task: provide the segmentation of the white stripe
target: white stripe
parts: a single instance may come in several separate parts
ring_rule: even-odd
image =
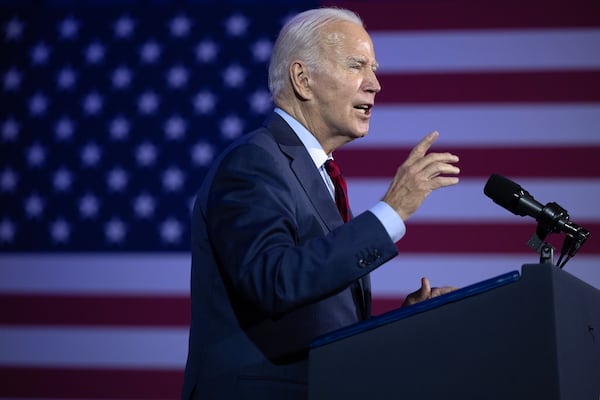
[[[461,221],[514,222],[529,222],[520,217],[515,215],[496,204],[482,192],[488,179],[475,179],[463,178],[457,185],[437,190],[430,194],[425,200],[423,204],[411,218],[408,222],[420,221],[436,222],[455,221],[458,225]],[[512,179],[527,191],[539,202],[543,204],[555,202],[567,210],[573,222],[584,221],[589,222],[600,221],[600,213],[597,202],[600,197],[600,179]],[[372,206],[383,197],[391,182],[391,178],[363,179],[348,177],[348,193],[353,213],[358,214]]]
[[[187,355],[188,329],[171,329],[147,328],[131,329],[94,328],[12,327],[5,327],[0,330],[0,365],[17,366],[114,368],[140,368],[183,369]]]
[[[408,72],[494,70],[546,70],[569,69],[588,69],[600,67],[600,29],[529,29],[494,31],[488,30],[461,32],[450,31],[429,33],[405,32],[396,33],[376,32],[372,34],[377,59],[380,65],[379,72]]]
[[[185,296],[189,294],[190,267],[190,255],[186,253],[167,253],[149,254],[139,253],[119,254],[103,253],[59,254],[39,253],[34,255],[30,254],[0,254],[0,293],[10,293],[35,292],[39,293],[84,294],[174,295]]]
[[[457,145],[465,147],[502,145],[514,147],[528,145],[540,146],[600,144],[600,103],[537,105],[533,104],[517,105],[437,105],[418,106],[398,105],[375,105],[369,133],[366,137],[349,143],[347,147],[370,147],[394,145],[412,147],[429,132],[437,129],[440,133],[440,137],[434,146],[447,145]]]
[[[520,271],[523,264],[535,264],[539,262],[539,256],[533,250],[531,255],[500,255],[496,254],[476,255],[429,255],[425,256],[410,254],[401,254],[371,274],[373,295],[392,296],[410,293],[420,288],[420,277],[428,277],[432,286],[449,286],[462,287],[482,281],[515,270]],[[590,256],[580,253],[568,262],[564,270],[600,290],[600,256]]]

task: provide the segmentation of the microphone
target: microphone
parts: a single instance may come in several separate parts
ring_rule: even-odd
[[[528,215],[537,219],[537,217],[543,209],[543,205],[535,200],[529,193],[516,183],[498,174],[492,174],[489,178],[484,188],[484,193],[489,197],[497,204],[517,215],[522,216]]]
[[[567,239],[563,248],[563,254],[568,254],[571,258],[587,239],[589,235],[588,231],[569,220],[569,216],[566,210],[554,202],[543,205],[536,200],[532,195],[516,183],[498,174],[492,174],[489,178],[484,188],[484,193],[496,203],[516,215],[533,217],[538,223],[536,246],[531,245],[535,242],[530,242],[531,247],[538,247],[538,251],[542,240],[550,233],[554,232],[556,233],[563,232],[567,234]]]
[[[566,210],[554,202],[543,205],[537,201],[532,195],[516,183],[498,174],[492,174],[489,178],[484,188],[484,193],[496,203],[514,214],[521,216],[531,216],[546,227],[549,231],[558,232],[563,232],[573,234],[578,234],[582,229],[571,221]]]

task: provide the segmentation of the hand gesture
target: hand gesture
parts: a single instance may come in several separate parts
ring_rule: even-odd
[[[406,306],[410,305],[442,295],[453,291],[457,289],[456,287],[447,286],[441,287],[437,287],[431,288],[429,280],[425,276],[421,280],[421,287],[418,291],[413,292],[407,296],[402,306]]]
[[[458,157],[450,153],[426,153],[440,134],[435,130],[426,136],[413,148],[405,162],[399,167],[387,192],[382,200],[391,206],[400,216],[405,221],[419,208],[426,197],[435,189],[457,184],[459,180],[458,177],[444,176],[448,174],[455,175],[460,172],[459,168],[451,164],[458,162]]]

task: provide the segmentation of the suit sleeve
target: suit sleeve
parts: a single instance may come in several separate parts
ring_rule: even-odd
[[[299,196],[304,196],[290,178],[289,165],[274,157],[262,147],[248,144],[236,149],[224,158],[213,179],[204,212],[212,247],[224,274],[236,291],[268,315],[276,315],[324,298],[343,290],[353,282],[376,268],[397,254],[396,247],[381,224],[373,214],[366,212],[330,232],[325,232],[316,219],[315,212],[299,206]]]

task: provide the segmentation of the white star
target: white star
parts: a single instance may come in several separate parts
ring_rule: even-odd
[[[57,83],[57,87],[62,90],[71,89],[74,85],[77,78],[77,74],[75,70],[68,66],[59,71],[56,78]]]
[[[193,99],[193,104],[195,111],[199,114],[205,115],[210,114],[214,111],[216,103],[216,99],[212,92],[206,91],[202,91],[197,93]]]
[[[46,46],[42,41],[32,48],[31,53],[31,58],[34,65],[42,64],[46,63],[48,59],[50,54],[50,50],[48,46]]]
[[[178,65],[173,67],[167,71],[167,75],[166,77],[169,87],[174,88],[180,88],[184,87],[187,83],[188,79],[188,71],[182,66]]]
[[[86,166],[93,166],[97,165],[100,159],[101,155],[101,150],[99,146],[95,143],[91,142],[82,147],[81,152],[81,157],[82,163]]]
[[[86,95],[83,99],[83,107],[85,114],[90,115],[94,115],[98,114],[101,110],[103,106],[103,98],[95,90]]]
[[[161,54],[161,46],[157,42],[153,41],[149,41],[142,45],[140,51],[140,55],[142,62],[147,63],[154,63],[160,58]]]
[[[72,39],[76,37],[78,32],[79,26],[79,22],[71,16],[69,16],[61,21],[58,27],[61,39]]]
[[[42,165],[45,161],[46,157],[46,153],[44,148],[38,143],[35,143],[27,149],[27,161],[30,167],[37,167]]]
[[[4,87],[4,91],[13,91],[17,90],[20,86],[21,82],[21,75],[17,69],[12,66],[4,75],[4,81],[3,79]]]
[[[173,116],[167,120],[164,126],[164,130],[167,138],[172,140],[176,140],[180,139],[185,135],[186,129],[186,121],[179,116]]]
[[[11,41],[20,39],[22,35],[24,27],[24,23],[20,21],[17,17],[14,17],[6,23],[4,27],[5,33],[5,41]]]
[[[64,192],[70,189],[72,184],[72,176],[71,172],[64,167],[60,167],[54,174],[53,179],[53,185],[56,191]]]
[[[183,185],[184,175],[181,169],[172,166],[168,168],[163,172],[162,177],[162,184],[166,191],[174,192],[180,190]]]
[[[105,47],[100,42],[96,41],[90,44],[89,44],[85,51],[85,58],[89,64],[98,64],[104,60],[105,52]]]
[[[105,224],[105,235],[108,242],[114,243],[118,243],[122,242],[125,236],[127,228],[123,221],[117,218],[112,218],[109,222]]]
[[[70,139],[72,137],[74,130],[74,124],[68,117],[63,117],[57,121],[54,128],[57,140],[61,141]]]
[[[253,111],[258,114],[263,114],[270,110],[273,106],[271,99],[271,94],[267,91],[263,90],[259,90],[251,94],[249,101],[250,102],[250,106]]]
[[[113,27],[115,36],[118,38],[125,38],[130,37],[132,33],[135,26],[135,21],[130,18],[131,17],[125,16],[121,16],[115,23]]]
[[[116,167],[109,171],[107,178],[107,184],[110,190],[118,192],[119,191],[123,191],[126,187],[128,183],[128,177],[126,171],[120,167]]]
[[[205,167],[211,164],[214,158],[215,152],[214,147],[207,143],[197,143],[192,147],[191,151],[191,155],[193,163],[200,166]]]
[[[222,136],[226,139],[230,140],[240,136],[243,130],[243,121],[236,116],[229,116],[221,121],[220,127]]]
[[[154,164],[156,160],[157,155],[155,146],[148,142],[146,142],[137,147],[136,154],[136,158],[138,165],[143,166],[149,166]]]
[[[20,124],[15,120],[11,117],[3,122],[2,129],[2,138],[6,141],[14,141],[18,137],[20,130]]]
[[[266,39],[262,39],[255,42],[252,46],[252,53],[255,61],[260,62],[265,62],[269,60],[271,55],[272,49],[272,44],[270,40]]]
[[[159,103],[159,98],[154,92],[150,91],[145,91],[147,92],[142,93],[138,99],[138,107],[139,111],[143,114],[150,115],[154,113],[158,107]]]
[[[62,218],[57,218],[51,225],[50,229],[50,233],[52,240],[56,243],[64,243],[69,241],[70,233],[71,235],[71,230],[70,226],[67,221]]]
[[[12,192],[16,187],[18,180],[18,176],[16,172],[9,167],[4,169],[4,170],[0,172],[0,190],[3,192]]]
[[[97,197],[90,193],[88,193],[79,199],[79,212],[82,218],[94,218],[97,216],[99,208],[99,202]]]
[[[48,105],[48,101],[45,95],[41,93],[36,93],[30,98],[29,105],[30,114],[34,116],[40,116],[45,114],[47,110]]]
[[[182,228],[181,223],[177,220],[173,218],[169,218],[162,223],[160,228],[160,232],[163,242],[172,244],[180,241],[182,234]]]
[[[224,84],[229,87],[233,88],[237,88],[243,85],[246,77],[246,73],[244,69],[239,65],[231,65],[226,68],[223,72],[223,76]]]
[[[131,70],[125,66],[120,66],[113,71],[112,76],[112,83],[114,87],[118,89],[122,89],[130,86],[132,75]]]
[[[24,206],[25,210],[25,214],[30,218],[35,218],[40,217],[43,211],[45,206],[44,201],[37,193],[33,193],[25,199],[25,203]]]
[[[0,242],[7,243],[13,242],[16,232],[16,228],[14,223],[10,220],[4,217],[0,223]]]
[[[228,18],[225,23],[226,27],[226,31],[233,36],[239,36],[245,34],[247,30],[249,23],[248,19],[244,16],[240,14],[236,14]]]
[[[134,199],[133,204],[134,211],[137,217],[142,218],[147,218],[151,217],[154,213],[155,207],[155,202],[152,196],[146,193],[142,193]]]
[[[191,22],[189,18],[184,15],[178,15],[171,20],[169,24],[169,28],[172,36],[179,37],[184,37],[188,35],[191,28]]]
[[[213,41],[209,39],[200,42],[196,45],[195,50],[196,57],[199,62],[206,63],[211,62],[215,60],[218,52],[218,48],[217,44]]]
[[[115,140],[123,140],[129,135],[130,125],[128,120],[121,116],[118,116],[111,121],[109,126],[109,130],[111,137]]]

